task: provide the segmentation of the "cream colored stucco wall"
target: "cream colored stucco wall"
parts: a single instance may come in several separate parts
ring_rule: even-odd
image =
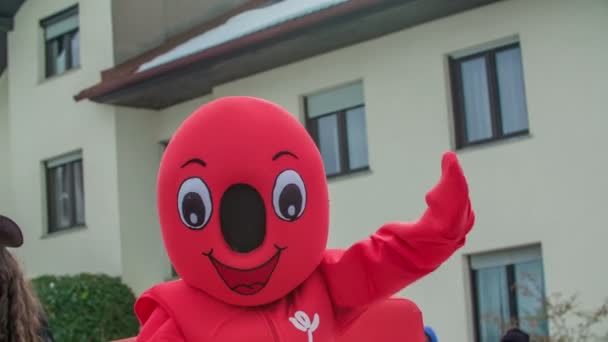
[[[167,141],[183,121],[194,111],[201,106],[213,99],[213,95],[209,95],[184,102],[173,106],[159,112],[158,127],[156,136],[159,141]]]
[[[114,108],[89,102],[75,103],[72,96],[82,89],[98,81],[100,70],[113,66],[111,14],[110,1],[88,0],[79,0],[81,67],[50,79],[43,79],[44,69],[43,33],[39,23],[41,19],[65,9],[76,3],[72,0],[30,0],[25,2],[16,17],[14,30],[9,33],[9,64],[7,72],[10,80],[9,87],[10,138],[14,216],[24,230],[26,241],[24,247],[17,251],[28,275],[73,273],[82,271],[107,273],[113,275],[121,274],[121,255],[119,233],[116,143]],[[86,228],[45,236],[46,226],[46,207],[42,161],[77,149],[82,149],[84,165],[84,175]]]
[[[170,266],[162,244],[156,211],[156,177],[162,150],[156,135],[158,114],[152,111],[120,108],[117,112],[116,120],[119,203],[120,209],[120,240],[122,252],[123,279],[135,292],[139,293],[159,281],[166,279],[170,276]]]
[[[433,274],[408,288],[403,294],[415,300],[423,310],[426,322],[436,327],[441,337],[456,341],[472,341],[472,326],[465,254],[542,242],[547,292],[581,292],[583,304],[594,305],[608,295],[608,276],[603,271],[607,255],[604,244],[608,237],[603,211],[608,184],[605,128],[608,124],[605,106],[608,51],[608,2],[601,0],[577,2],[566,0],[509,0],[450,17],[215,88],[212,96],[243,95],[258,96],[279,103],[303,120],[302,95],[360,79],[364,80],[371,172],[329,181],[332,201],[330,247],[345,247],[367,236],[388,219],[413,220],[424,210],[424,194],[439,178],[441,152],[453,147],[446,55],[514,35],[519,36],[522,48],[531,136],[461,151],[460,157],[469,181],[478,220],[466,246]],[[208,100],[202,98],[161,112],[161,131],[171,133],[190,111]]]
[[[6,70],[0,76],[0,214],[8,216],[12,215],[13,206],[12,206],[10,181],[11,171],[10,165],[9,131],[8,127],[9,123],[8,102],[8,78]]]

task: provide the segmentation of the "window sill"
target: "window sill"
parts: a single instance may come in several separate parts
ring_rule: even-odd
[[[64,77],[64,76],[68,76],[76,73],[81,70],[81,66],[78,66],[71,69],[65,71],[61,73],[53,75],[48,77],[44,76],[39,80],[38,85],[42,85]]]
[[[502,138],[494,139],[486,141],[475,143],[470,144],[457,148],[456,151],[460,153],[462,152],[466,153],[466,152],[478,150],[487,148],[491,148],[500,145],[514,143],[525,140],[532,139],[533,135],[529,132],[523,132],[521,133]]]
[[[64,235],[72,233],[79,231],[86,230],[88,226],[84,225],[78,225],[71,227],[62,229],[57,231],[44,233],[41,237],[41,239],[46,239]]]
[[[372,174],[372,170],[368,167],[364,167],[366,168],[363,168],[338,174],[327,176],[327,179],[328,183],[359,177],[367,176],[371,174]]]

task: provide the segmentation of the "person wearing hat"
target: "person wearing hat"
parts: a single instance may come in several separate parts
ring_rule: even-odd
[[[508,330],[503,337],[502,336],[501,342],[529,342],[530,340],[529,335],[523,331],[517,328],[513,328],[513,329]]]
[[[29,283],[24,276],[19,263],[7,248],[17,248],[23,245],[23,237],[20,227],[8,217],[0,215],[0,341],[7,342],[32,342],[36,341],[47,342],[54,341],[47,322],[42,306],[36,297]]]

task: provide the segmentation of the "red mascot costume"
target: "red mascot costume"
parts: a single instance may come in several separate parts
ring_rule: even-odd
[[[211,102],[195,111],[179,128],[171,140],[161,162],[158,179],[158,208],[163,238],[168,255],[181,280],[160,284],[145,292],[136,302],[135,311],[142,326],[137,341],[230,342],[234,341],[265,342],[269,341],[314,342],[334,341],[373,303],[383,300],[434,270],[462,246],[474,222],[466,181],[455,155],[450,152],[443,156],[441,181],[426,197],[428,208],[419,220],[411,223],[395,222],[385,224],[375,234],[345,250],[326,250],[329,221],[329,198],[322,158],[314,142],[299,121],[284,109],[270,102],[250,97],[228,97]]]

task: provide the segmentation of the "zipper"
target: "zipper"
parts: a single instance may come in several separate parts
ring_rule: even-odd
[[[262,312],[262,314],[265,319],[266,320],[271,332],[273,339],[272,341],[279,342],[280,342],[279,338],[278,333],[274,324],[272,320],[266,312]]]

